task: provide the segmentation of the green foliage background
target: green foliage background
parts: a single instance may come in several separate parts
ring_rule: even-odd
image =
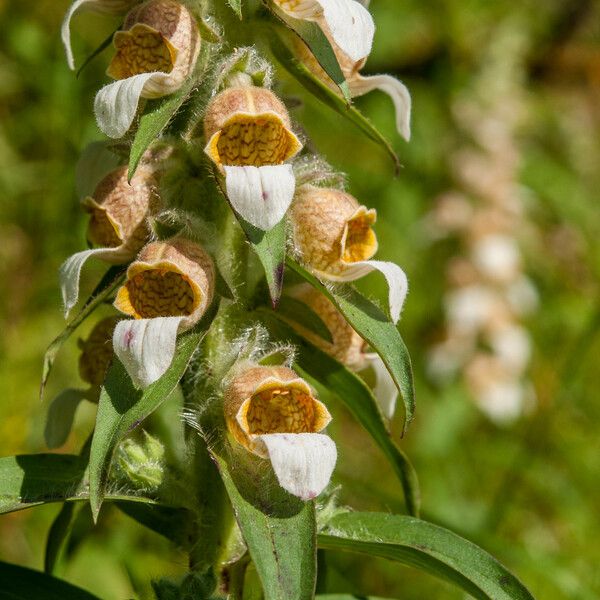
[[[600,444],[597,425],[600,412],[596,358],[600,353],[599,328],[600,212],[596,201],[600,180],[599,58],[600,7],[596,1],[515,2],[478,0],[373,0],[371,6],[378,29],[366,72],[390,72],[402,78],[412,91],[414,107],[413,140],[407,145],[394,135],[393,111],[387,97],[374,93],[356,102],[392,140],[405,168],[396,180],[385,154],[335,113],[303,95],[297,86],[284,79],[280,93],[306,102],[292,110],[322,154],[349,177],[350,191],[379,214],[380,257],[403,265],[412,286],[400,326],[414,361],[418,402],[416,419],[403,444],[421,479],[424,517],[466,536],[498,557],[540,598],[590,599],[600,597],[598,487]],[[527,41],[525,93],[529,116],[518,134],[522,161],[520,180],[528,191],[529,236],[523,242],[527,271],[540,291],[540,307],[527,324],[535,344],[530,375],[540,404],[533,414],[509,427],[495,426],[479,413],[460,384],[435,388],[426,377],[426,355],[443,322],[444,266],[453,248],[429,245],[421,222],[440,193],[452,187],[451,155],[465,141],[450,112],[452,99],[468,95],[484,64],[486,46],[500,26],[511,27]],[[104,78],[105,54],[75,79],[66,66],[58,34],[67,1],[0,1],[0,360],[0,455],[43,451],[44,408],[37,399],[43,350],[63,326],[56,270],[65,257],[83,248],[85,221],[74,191],[74,167],[81,148],[100,136],[92,116],[93,95]],[[184,572],[186,562],[161,539],[130,522],[114,509],[105,511],[97,528],[72,550],[72,561],[59,567],[59,574],[104,598],[150,597],[146,581],[153,577]],[[388,464],[360,429],[340,407],[334,407],[332,434],[341,454],[334,480],[343,485],[340,498],[363,510],[402,511],[401,492]],[[426,576],[381,560],[338,554],[327,572],[328,589],[409,599],[462,597],[460,592]],[[45,534],[58,505],[8,515],[0,519],[0,559],[41,569]],[[90,52],[115,26],[108,18],[78,17],[74,36],[78,57]],[[67,386],[78,386],[75,341],[62,350],[49,384],[48,398]],[[93,409],[85,408],[66,449],[76,449],[93,425]],[[373,296],[383,297],[383,285],[375,275],[360,285]],[[83,289],[91,289],[103,268],[91,266],[84,271]],[[564,231],[568,244],[551,244]]]

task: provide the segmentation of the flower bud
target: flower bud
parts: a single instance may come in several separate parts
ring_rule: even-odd
[[[315,398],[309,385],[292,370],[282,366],[271,367],[255,366],[241,372],[229,384],[224,394],[224,407],[227,425],[235,440],[249,451],[264,458],[269,456],[267,448],[260,436],[283,433],[291,434],[317,433],[323,430],[332,419],[325,405]]]
[[[302,284],[291,290],[291,295],[311,308],[321,319],[331,334],[332,343],[303,326],[294,322],[293,326],[310,342],[352,370],[359,371],[367,367],[371,356],[365,353],[367,344],[363,339],[350,325],[329,299],[309,284]]]
[[[204,152],[219,166],[254,166],[279,165],[295,155],[302,146],[296,135],[292,132],[290,119],[286,108],[273,92],[264,88],[248,86],[228,88],[214,97],[208,106],[204,120],[204,127],[207,144]]]
[[[370,260],[377,251],[377,240],[372,228],[376,218],[376,211],[359,205],[356,199],[347,193],[334,189],[322,188],[306,185],[299,189],[292,204],[291,211],[296,249],[307,266],[321,276],[335,280],[345,279],[343,274],[350,270],[353,263]]]
[[[145,490],[157,490],[163,482],[165,473],[165,450],[160,441],[144,431],[144,439],[141,443],[131,439],[126,440],[118,447],[116,465],[119,473],[128,481]]]
[[[109,248],[115,248],[115,252],[103,254],[101,258],[107,262],[122,263],[132,259],[143,246],[147,240],[149,233],[146,216],[158,206],[157,185],[151,170],[141,167],[128,184],[128,168],[124,166],[110,172],[97,186],[93,196],[86,197],[81,203],[90,215],[87,237],[90,242],[98,246]]]
[[[112,337],[114,329],[118,321],[118,317],[107,317],[98,322],[94,327],[86,340],[80,340],[79,345],[81,352],[79,359],[79,373],[82,379],[93,386],[98,386],[102,385],[107,371],[112,360],[113,354]]]
[[[173,0],[150,0],[133,8],[126,17],[122,30],[115,33],[113,40],[116,52],[107,70],[107,74],[114,79],[119,80],[147,73],[159,73],[163,76],[146,81],[141,96],[148,98],[160,97],[176,91],[193,70],[200,48],[200,36],[197,24],[193,16],[185,6]]]
[[[182,317],[179,330],[183,331],[190,328],[198,322],[210,304],[214,295],[215,271],[212,259],[201,246],[185,238],[178,237],[167,241],[152,242],[143,248],[135,261],[128,268],[126,282],[118,291],[114,305],[119,310],[138,319],[153,319],[159,317]]]

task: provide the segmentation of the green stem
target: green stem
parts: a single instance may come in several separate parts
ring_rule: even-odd
[[[219,567],[233,523],[233,515],[229,505],[226,492],[218,471],[209,453],[205,441],[199,436],[195,436],[195,452],[192,462],[197,489],[198,504],[194,543],[189,555],[189,564],[190,570],[199,574],[212,573],[217,581],[219,576]]]

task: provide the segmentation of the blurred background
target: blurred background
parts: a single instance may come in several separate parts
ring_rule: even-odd
[[[600,3],[592,0],[496,0],[373,0],[371,7],[377,26],[374,49],[363,73],[394,73],[411,88],[414,111],[412,141],[407,145],[395,134],[393,110],[388,98],[377,91],[355,102],[392,141],[405,167],[397,179],[387,156],[343,119],[310,98],[282,74],[281,94],[304,101],[293,113],[326,159],[349,176],[349,190],[367,205],[377,208],[380,258],[400,263],[412,284],[400,327],[414,361],[418,417],[402,444],[415,465],[421,481],[424,517],[458,532],[487,549],[513,570],[538,598],[583,599],[600,598],[600,516],[598,511],[600,464],[598,361],[600,350],[599,328],[600,214],[597,195],[600,188]],[[92,117],[92,102],[109,58],[103,54],[76,79],[66,66],[58,31],[67,0],[0,1],[0,376],[0,455],[43,451],[44,406],[39,404],[38,389],[44,349],[63,327],[56,269],[67,256],[85,247],[85,221],[74,190],[74,166],[84,145],[101,137]],[[108,509],[92,533],[82,517],[58,574],[105,598],[149,598],[149,578],[184,572],[186,560],[160,538]],[[333,406],[332,434],[341,453],[336,474],[342,501],[364,510],[403,511],[401,490],[385,460],[341,406]],[[429,576],[380,560],[337,554],[329,556],[326,589],[410,599],[463,597],[461,593]],[[42,569],[45,534],[59,506],[48,506],[0,518],[0,559]],[[86,56],[116,27],[114,21],[87,14],[75,19],[75,55]],[[65,387],[79,387],[76,339],[72,339],[61,351],[48,387],[49,399]],[[76,451],[91,428],[95,411],[82,409],[65,451]],[[383,298],[384,284],[374,274],[360,284],[371,296]],[[84,271],[83,290],[91,290],[104,269],[91,263]],[[81,328],[82,337],[91,329],[92,321]]]

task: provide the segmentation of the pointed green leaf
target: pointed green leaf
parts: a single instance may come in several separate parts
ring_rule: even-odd
[[[120,26],[110,34],[101,43],[84,61],[77,71],[76,76],[78,78],[84,69],[100,54],[107,48],[111,45],[113,38],[115,33],[120,30],[122,26]]]
[[[290,296],[283,296],[281,299],[277,309],[277,314],[289,321],[295,322],[320,337],[327,342],[333,343],[332,335],[330,331],[318,314],[305,303],[297,299]]]
[[[43,399],[44,390],[57,355],[60,349],[65,342],[71,335],[95,310],[99,306],[109,297],[120,284],[123,277],[123,267],[111,267],[106,272],[101,281],[88,299],[83,307],[80,311],[65,328],[51,343],[48,347],[44,355],[42,377],[40,387],[40,399]]]
[[[44,573],[4,562],[0,562],[0,599],[6,600],[100,600],[97,597],[82,589]]]
[[[75,507],[74,503],[65,502],[53,522],[48,533],[46,544],[44,562],[44,571],[50,575],[53,573],[61,551],[66,540],[73,522]]]
[[[84,480],[85,468],[85,461],[79,456],[59,454],[37,454],[6,457],[0,459],[0,514],[19,510],[46,503],[60,501],[67,499],[75,499],[85,494],[86,489]]]
[[[191,94],[193,87],[193,79],[189,78],[178,91],[171,95],[156,100],[152,100],[147,103],[144,113],[141,117],[132,143],[129,162],[128,179],[132,179],[143,155],[149,147],[151,143],[157,139],[183,104]]]
[[[412,517],[375,513],[348,512],[334,516],[318,539],[320,548],[342,550],[386,558],[422,570],[456,585],[478,600],[533,600],[533,596],[516,577],[494,558],[476,545],[443,528]]]
[[[158,505],[117,501],[113,503],[125,514],[137,522],[171,541],[180,548],[188,550],[193,546],[194,540],[192,536],[195,519],[194,514],[188,509],[181,507],[174,507]]]
[[[283,285],[283,278],[285,265],[286,245],[286,224],[284,219],[268,231],[264,231],[257,228],[248,223],[238,216],[238,219],[252,247],[256,253],[264,269],[273,306],[277,306],[280,298]]]
[[[399,159],[391,144],[361,112],[353,105],[349,105],[341,96],[331,89],[300,62],[296,59],[282,41],[275,36],[271,36],[270,41],[273,54],[286,70],[306,89],[322,102],[347,119],[370,139],[382,147],[393,161],[395,173],[399,173],[401,166]]]
[[[45,454],[19,455],[0,458],[0,514],[21,510],[48,503],[85,500],[89,498],[89,492],[86,473],[86,459],[81,456],[49,453]],[[156,500],[127,489],[111,490],[106,499],[156,504]]]
[[[412,369],[409,353],[397,328],[380,309],[351,286],[347,285],[337,286],[333,292],[326,287],[316,278],[292,259],[288,259],[287,265],[327,297],[345,317],[348,322],[372,347],[381,357],[392,377],[401,395],[405,409],[404,433],[414,416],[415,398]]]
[[[316,581],[316,524],[314,503],[301,501],[284,492],[276,484],[267,491],[264,486],[256,486],[249,475],[244,476],[241,468],[233,472],[223,459],[216,458],[219,469],[233,507],[236,519],[262,582],[265,600],[313,600]]]
[[[270,318],[270,330],[282,339],[294,344],[297,349],[295,366],[300,368],[305,374],[321,383],[329,392],[337,397],[350,411],[359,423],[363,426],[383,452],[394,469],[403,487],[406,507],[409,514],[418,516],[420,497],[417,475],[407,456],[403,452],[393,441],[387,428],[377,402],[372,392],[362,379],[332,357],[298,335],[285,324],[277,322]]]
[[[97,518],[105,493],[113,454],[120,441],[160,405],[176,388],[204,334],[192,330],[179,337],[175,358],[166,373],[157,381],[143,390],[136,389],[122,363],[115,357],[106,377],[100,396],[95,428],[91,445],[89,466],[90,482],[90,500],[93,517]]]
[[[242,0],[227,0],[227,1],[229,5],[239,18],[241,21],[243,17],[242,12]]]
[[[297,19],[284,12],[272,1],[267,4],[273,13],[286,27],[290,31],[301,39],[308,47],[317,61],[330,78],[339,88],[343,94],[345,106],[349,106],[351,101],[350,92],[343,73],[334,50],[331,45],[330,41],[322,30],[318,23],[311,21],[301,19]]]

